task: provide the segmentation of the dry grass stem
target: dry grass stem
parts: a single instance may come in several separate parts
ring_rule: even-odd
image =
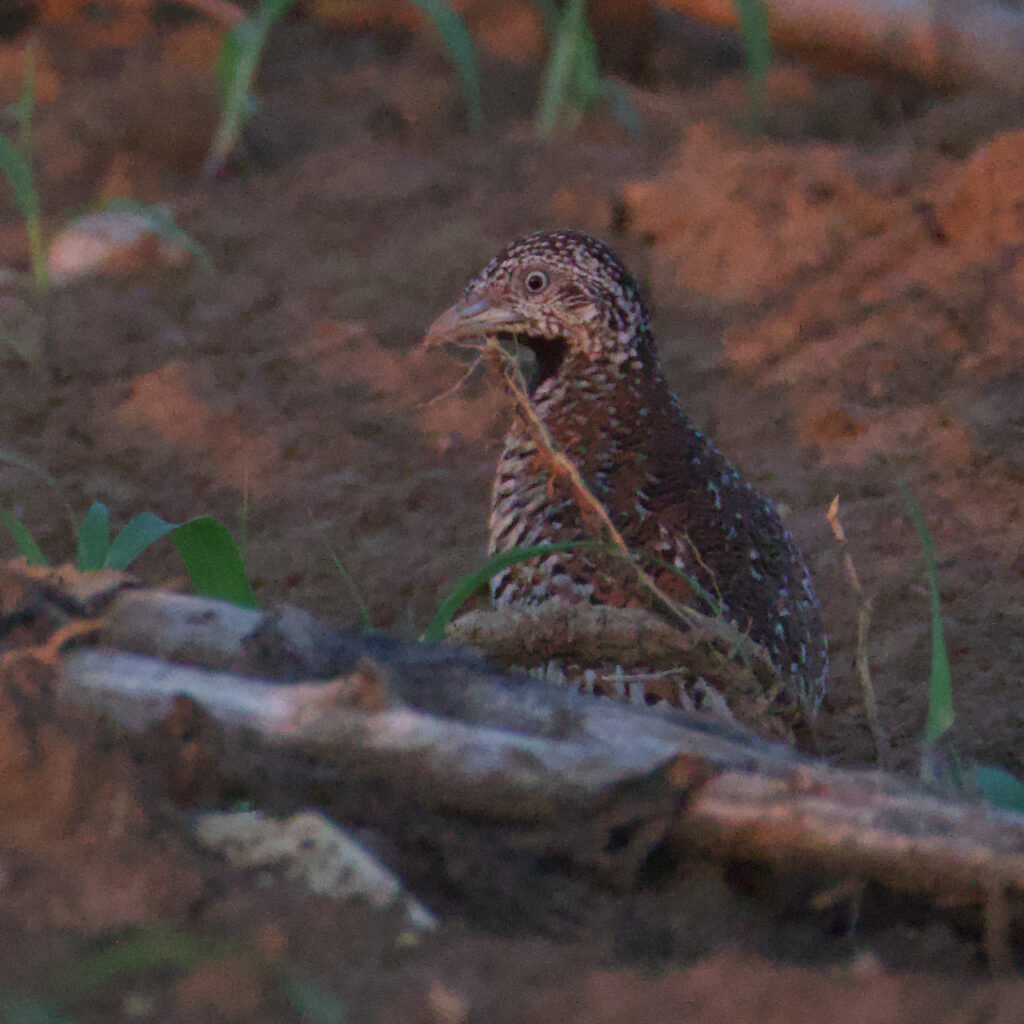
[[[856,668],[860,683],[865,714],[875,745],[877,758],[881,764],[887,763],[890,747],[890,740],[880,721],[875,691],[871,674],[867,645],[874,598],[864,590],[848,547],[846,538],[839,515],[839,499],[837,494],[830,504],[826,517],[842,553],[847,580],[857,596],[859,605],[856,653]]]

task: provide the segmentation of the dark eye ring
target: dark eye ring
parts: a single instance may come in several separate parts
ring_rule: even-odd
[[[525,285],[528,291],[534,293],[538,293],[544,289],[548,283],[548,278],[546,274],[539,270],[531,270],[525,277]]]

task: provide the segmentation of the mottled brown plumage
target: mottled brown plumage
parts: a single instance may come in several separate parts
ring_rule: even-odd
[[[807,567],[771,502],[743,481],[733,466],[689,423],[662,374],[645,307],[635,282],[608,246],[579,231],[556,231],[528,235],[507,246],[468,285],[462,299],[433,324],[429,337],[512,336],[536,355],[537,372],[528,392],[531,409],[607,512],[613,526],[629,548],[653,556],[647,570],[665,593],[708,614],[718,612],[763,646],[807,712],[815,711],[824,691],[827,668],[827,642]],[[490,551],[593,537],[593,517],[582,512],[568,479],[554,471],[529,422],[519,415],[509,431],[494,483],[490,521]],[[651,600],[622,561],[592,550],[577,550],[517,564],[495,577],[491,588],[496,605],[535,604],[552,599],[650,608]],[[714,598],[711,608],[683,578],[659,566],[654,558],[679,568]]]

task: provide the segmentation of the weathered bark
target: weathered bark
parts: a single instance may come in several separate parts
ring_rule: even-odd
[[[626,880],[652,855],[782,863],[871,879],[948,899],[983,903],[993,894],[1024,892],[1024,817],[930,794],[902,779],[877,772],[838,769],[719,723],[675,711],[651,711],[588,698],[521,676],[502,676],[470,653],[329,631],[301,614],[242,614],[200,599],[129,590],[115,598],[107,639],[134,646],[163,645],[154,614],[176,622],[178,651],[184,623],[207,635],[212,622],[238,620],[225,633],[236,638],[212,659],[219,664],[233,643],[236,656],[258,670],[259,652],[270,652],[270,662],[313,662],[336,677],[326,682],[276,683],[110,649],[82,649],[65,656],[61,671],[61,695],[112,714],[130,731],[143,732],[167,715],[177,695],[189,696],[230,735],[243,734],[269,757],[283,753],[299,755],[309,764],[335,766],[341,778],[367,779],[453,820],[503,822],[516,843],[551,852],[604,876]],[[133,608],[143,617],[133,626]]]

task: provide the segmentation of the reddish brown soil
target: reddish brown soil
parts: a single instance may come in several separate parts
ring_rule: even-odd
[[[245,532],[245,556],[262,602],[293,602],[339,625],[357,622],[357,606],[330,560],[337,554],[380,628],[415,636],[454,581],[483,560],[488,488],[506,411],[480,381],[432,404],[458,377],[452,365],[413,352],[426,326],[484,260],[513,235],[536,227],[577,225],[605,236],[649,286],[663,359],[686,409],[763,490],[781,502],[814,570],[832,639],[833,681],[819,724],[826,754],[851,765],[874,759],[853,666],[857,607],[824,515],[836,493],[855,562],[876,603],[869,647],[893,765],[914,768],[923,726],[930,644],[923,560],[898,484],[906,480],[935,534],[961,752],[1024,774],[1024,347],[1020,342],[1024,272],[1024,109],[977,94],[950,98],[784,68],[773,73],[769,138],[745,137],[742,80],[666,29],[649,53],[646,87],[631,91],[644,127],[634,140],[610,116],[596,115],[572,139],[536,142],[530,124],[538,69],[528,23],[488,27],[493,52],[511,58],[517,31],[530,61],[485,63],[489,127],[479,138],[464,131],[456,82],[433,36],[392,26],[379,36],[293,23],[277,31],[262,74],[263,111],[250,130],[245,172],[208,185],[195,182],[214,117],[206,38],[194,25],[110,54],[51,39],[53,74],[64,86],[39,112],[37,138],[45,206],[54,216],[118,191],[169,203],[217,268],[100,275],[54,294],[40,363],[0,362],[0,444],[34,460],[57,479],[75,515],[102,499],[118,523],[145,509],[175,521],[206,512]],[[275,1021],[301,1018],[278,978],[299,969],[335,993],[349,1021],[792,1021],[1020,1020],[1021,981],[986,982],[976,934],[955,920],[880,909],[861,931],[797,915],[787,902],[699,870],[661,894],[618,895],[568,940],[521,933],[452,912],[438,935],[406,948],[398,921],[358,906],[329,904],[197,852],[114,735],[51,709],[45,671],[13,667],[0,707],[0,988],[54,1000],[73,1021],[121,1019]],[[84,982],[74,972],[128,928],[230,938],[198,960]],[[0,465],[0,504],[16,510],[55,559],[73,553],[72,531],[57,494],[24,468]],[[0,258],[25,259],[15,208],[0,188]],[[678,900],[678,914],[664,934],[644,930],[650,899]],[[146,556],[137,567],[151,581],[181,573],[169,548]]]

